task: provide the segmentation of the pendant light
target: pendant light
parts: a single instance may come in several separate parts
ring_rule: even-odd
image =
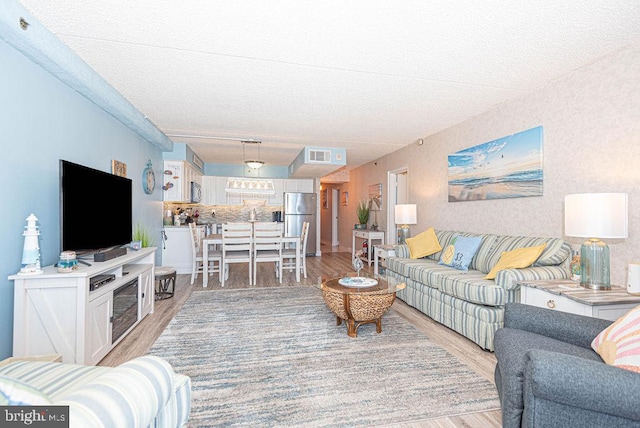
[[[226,192],[231,193],[262,195],[271,195],[275,194],[275,187],[272,179],[239,177],[229,177],[227,183]],[[245,153],[245,144],[258,144],[258,159],[260,159],[260,141],[242,141],[243,147],[243,158],[244,162],[249,168],[258,169],[264,165],[264,162],[260,160],[246,160]]]
[[[257,169],[261,168],[264,164],[264,162],[260,160],[260,147],[261,141],[242,141],[243,147],[243,156],[244,162],[249,168],[253,169]],[[248,144],[257,144],[258,146],[258,160],[246,160],[245,155],[245,145]]]

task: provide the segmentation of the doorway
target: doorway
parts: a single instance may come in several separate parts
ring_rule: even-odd
[[[340,197],[340,193],[338,189],[332,187],[331,192],[331,214],[332,218],[331,225],[331,242],[332,247],[339,247],[338,221],[338,210]]]
[[[397,237],[395,219],[395,205],[408,203],[408,167],[402,167],[388,172],[388,192],[387,199],[389,202],[387,208],[387,231],[386,238],[387,244],[397,244]]]

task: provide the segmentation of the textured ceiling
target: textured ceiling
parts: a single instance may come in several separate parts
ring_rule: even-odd
[[[640,2],[628,0],[576,1],[538,0],[524,2],[427,0],[423,1],[213,1],[121,0],[99,1],[63,0],[21,0],[22,4],[44,25],[75,52],[175,142],[187,143],[207,163],[241,163],[243,145],[233,139],[261,139],[261,159],[272,165],[289,165],[304,146],[347,147],[347,163],[351,167],[371,161],[513,98],[527,94],[546,83],[624,47],[640,42]]]

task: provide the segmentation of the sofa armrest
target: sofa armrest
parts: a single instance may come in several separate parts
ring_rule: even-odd
[[[501,286],[507,290],[514,290],[519,288],[518,281],[529,280],[542,280],[565,279],[569,279],[569,272],[562,266],[537,266],[518,269],[505,269],[498,272],[495,279],[496,284]]]
[[[136,426],[145,427],[150,425],[158,413],[169,400],[173,392],[173,369],[165,360],[152,356],[144,356],[127,362],[100,376],[79,388],[64,399],[53,404],[70,406],[70,426],[97,427],[132,427]]]
[[[505,306],[504,327],[523,330],[549,337],[589,349],[592,341],[600,332],[610,325],[612,321],[568,313],[517,303],[509,303]]]
[[[557,423],[561,412],[567,418],[577,418],[571,411],[557,412],[558,407],[552,406],[556,411],[546,415],[542,399],[565,408],[573,408],[584,417],[588,417],[591,426],[613,426],[606,422],[608,418],[621,418],[633,421],[640,421],[640,406],[635,405],[640,401],[640,376],[636,373],[599,362],[588,360],[575,356],[540,350],[527,351],[527,360],[524,382],[524,407],[523,426],[540,426],[540,418],[550,417]],[[581,424],[578,420],[574,419],[572,425],[576,426]],[[603,425],[592,418],[602,418]]]

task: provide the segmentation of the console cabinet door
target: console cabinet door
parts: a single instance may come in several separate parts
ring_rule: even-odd
[[[139,297],[140,305],[140,311],[138,319],[141,319],[148,314],[153,312],[155,295],[153,274],[151,268],[141,274],[139,278],[139,292],[141,293]]]
[[[111,351],[112,339],[112,324],[111,320],[113,311],[113,293],[109,292],[89,302],[89,311],[88,309],[89,322],[88,335],[90,359],[90,364],[95,365]]]

